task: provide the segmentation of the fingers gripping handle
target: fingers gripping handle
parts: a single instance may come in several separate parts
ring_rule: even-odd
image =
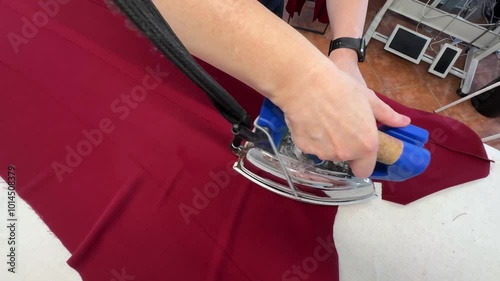
[[[400,158],[403,151],[404,145],[403,141],[395,138],[383,132],[379,131],[378,133],[379,137],[379,147],[377,155],[377,162],[387,165],[393,165]]]
[[[417,176],[425,171],[430,163],[431,156],[429,151],[423,147],[428,139],[428,131],[413,125],[409,125],[402,128],[394,128],[383,126],[379,129],[379,150],[377,156],[377,163],[375,169],[370,178],[375,180],[398,181],[403,181],[413,177]]]
[[[379,128],[379,147],[376,166],[370,178],[375,180],[402,181],[411,178],[420,174],[426,169],[430,161],[430,153],[422,147],[427,141],[429,132],[412,124],[402,128],[395,128],[383,126]],[[279,146],[282,139],[288,130],[284,118],[283,112],[269,100],[265,99],[261,109],[260,114],[257,120],[257,124],[268,129],[276,146]]]

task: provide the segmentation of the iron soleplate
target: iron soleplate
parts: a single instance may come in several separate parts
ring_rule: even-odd
[[[258,147],[255,147],[249,144],[240,156],[233,167],[237,172],[258,185],[270,191],[282,196],[299,201],[312,204],[336,206],[360,203],[374,198],[377,196],[373,182],[369,179],[362,179],[351,176],[345,173],[320,169],[312,165],[304,163],[290,157],[281,154],[279,159],[271,153]],[[286,175],[281,167],[280,160],[286,168],[290,180],[288,180]]]

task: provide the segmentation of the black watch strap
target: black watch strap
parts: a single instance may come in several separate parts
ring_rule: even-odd
[[[365,45],[364,38],[358,38],[342,37],[331,41],[330,44],[328,55],[334,50],[340,48],[346,48],[355,50],[357,53],[359,62],[363,62],[365,59]]]

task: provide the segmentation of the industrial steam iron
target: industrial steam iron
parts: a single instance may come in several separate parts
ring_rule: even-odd
[[[233,168],[245,178],[270,191],[287,198],[311,204],[326,205],[339,205],[363,202],[376,196],[373,180],[396,181],[403,181],[421,174],[430,164],[430,153],[423,147],[428,139],[428,131],[412,125],[402,128],[379,127],[380,145],[375,170],[369,178],[358,178],[354,176],[347,162],[339,162],[325,161],[313,155],[303,153],[295,145],[286,124],[283,112],[267,98],[263,102],[259,116],[254,121],[246,112],[223,88],[198,65],[150,0],[114,0],[114,2],[156,47],[160,51],[204,91],[220,114],[232,124],[233,140],[230,147],[237,157]]]
[[[236,137],[236,145],[232,145],[239,158],[232,167],[243,176],[262,187],[277,194],[292,199],[308,203],[324,205],[343,205],[361,202],[374,198],[376,194],[372,180],[403,181],[421,174],[427,167],[430,161],[430,152],[423,147],[428,139],[428,131],[413,125],[409,125],[403,128],[379,127],[380,146],[375,170],[369,178],[358,178],[354,176],[347,162],[340,162],[324,161],[313,155],[306,154],[293,144],[293,140],[285,122],[283,112],[267,98],[261,108],[260,114],[254,122],[254,132],[260,134],[260,138],[247,141],[243,146]]]

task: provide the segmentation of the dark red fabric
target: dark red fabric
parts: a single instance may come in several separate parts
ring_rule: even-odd
[[[337,209],[303,204],[277,196],[251,183],[231,170],[235,157],[229,149],[232,128],[213,108],[206,96],[169,62],[153,51],[148,41],[125,27],[124,21],[93,1],[70,1],[25,44],[20,45],[17,55],[8,40],[0,40],[0,78],[1,88],[0,117],[3,136],[0,142],[0,174],[5,178],[7,165],[14,164],[17,169],[19,195],[28,202],[72,254],[69,264],[77,270],[85,281],[134,280],[295,280],[294,276],[307,277],[311,280],[337,279],[338,264],[331,231]],[[29,18],[40,9],[35,1],[11,0],[0,3],[0,35],[5,39],[10,32],[22,34],[23,17]],[[255,117],[262,102],[262,96],[221,72],[203,64]],[[126,105],[121,96],[130,94],[135,86],[156,83],[147,66],[169,73],[156,88],[149,90],[144,100]],[[53,164],[68,167],[59,180]],[[79,150],[89,155],[76,159],[73,150]],[[88,149],[87,135],[93,135],[94,144]],[[96,130],[105,128],[101,142]]]
[[[302,10],[303,6],[307,0],[289,0],[286,5],[285,8],[285,10],[289,13],[292,18],[296,12],[298,15],[300,15]]]
[[[0,175],[5,178],[8,164],[15,165],[18,179],[18,195],[28,202],[72,254],[68,263],[77,270],[85,281],[136,280],[338,280],[338,262],[332,239],[332,227],[337,209],[300,203],[277,196],[253,184],[235,173],[231,167],[236,159],[229,149],[231,138],[230,126],[214,109],[206,96],[169,62],[158,54],[147,40],[125,26],[124,17],[116,16],[99,1],[62,1],[47,23],[30,31],[29,24],[43,10],[38,1],[6,0],[0,3],[0,37],[8,39],[0,41],[0,85],[1,89],[0,118],[3,136],[0,140]],[[485,176],[486,160],[481,161],[444,152],[443,146],[436,146],[432,168],[418,180],[393,186],[386,198],[397,202],[408,202],[463,181]],[[461,142],[449,140],[442,143],[485,157],[484,149],[470,131],[456,135],[453,121],[434,115],[427,115],[387,100],[392,105],[414,118],[414,123],[427,129],[442,128],[449,136],[462,136]],[[262,102],[262,96],[219,70],[200,62],[255,117]],[[437,167],[446,162],[462,173],[467,166],[469,176],[459,175]]]
[[[383,199],[403,204],[407,204],[433,193],[444,189],[448,187],[486,177],[490,171],[490,163],[480,137],[471,129],[462,123],[451,118],[440,115],[406,107],[380,94],[378,96],[395,110],[401,113],[408,114],[412,119],[412,124],[427,129],[429,133],[429,141],[425,146],[431,153],[431,163],[425,172],[418,176],[402,182],[390,182],[382,181],[383,191]]]
[[[316,0],[315,3],[313,16],[312,21],[318,20],[319,22],[327,24],[329,23],[329,18],[326,4],[326,0]],[[292,18],[296,12],[300,15],[304,5],[305,4],[307,0],[289,0],[285,8]]]

